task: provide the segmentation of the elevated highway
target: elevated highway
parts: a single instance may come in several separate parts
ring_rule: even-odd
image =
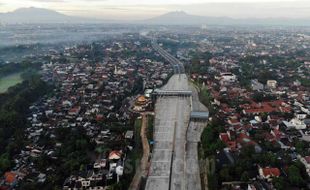
[[[167,52],[162,48],[158,45],[155,39],[153,39],[152,42],[152,47],[163,57],[172,65],[174,69],[174,73],[177,74],[185,73],[185,71],[183,63],[181,62],[176,58]]]
[[[185,152],[184,148],[186,137],[185,133],[189,122],[191,109],[190,106],[190,96],[158,96],[156,101],[155,110],[155,115],[154,138],[155,143],[153,149],[149,174],[146,185],[146,189],[152,190],[163,189],[182,189],[179,187],[184,186],[183,181],[184,156]],[[161,89],[165,91],[169,88],[172,92],[183,91],[189,92],[186,90],[189,89],[186,74],[177,75],[171,77],[166,86]],[[172,85],[176,83],[180,85]]]
[[[174,68],[175,73],[164,87],[155,91],[156,98],[155,109],[154,140],[154,145],[151,159],[151,163],[145,189],[148,190],[181,190],[183,189],[200,190],[201,188],[197,146],[200,139],[201,132],[206,125],[208,114],[208,110],[199,102],[197,90],[193,86],[189,84],[187,76],[184,73],[184,67],[182,63],[164,50],[153,39],[152,44],[153,48],[167,60]]]

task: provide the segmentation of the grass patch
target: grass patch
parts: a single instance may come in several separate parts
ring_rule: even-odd
[[[11,87],[16,85],[17,84],[21,83],[23,80],[21,76],[22,73],[20,72],[21,73],[16,73],[9,75],[0,78],[0,93],[4,93],[5,92]]]
[[[212,115],[216,113],[216,109],[212,103],[213,99],[211,92],[204,86],[198,81],[189,81],[195,86],[199,89],[198,94],[200,102],[203,104],[208,108],[210,115]]]
[[[141,139],[140,134],[142,123],[142,122],[141,118],[137,118],[135,121],[134,128],[134,137],[135,145],[133,151],[132,150],[128,156],[132,163],[131,163],[134,168],[133,167],[134,171],[135,172],[137,165],[141,159],[143,154],[142,143]]]
[[[149,141],[153,141],[153,137],[154,125],[154,116],[150,115],[148,117],[148,124],[147,133],[147,137]]]

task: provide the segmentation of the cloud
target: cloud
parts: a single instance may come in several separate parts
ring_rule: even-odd
[[[67,2],[64,0],[30,0],[32,1],[45,3],[43,2]]]

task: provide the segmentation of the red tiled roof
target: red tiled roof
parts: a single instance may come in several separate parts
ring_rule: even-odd
[[[242,128],[247,131],[253,128],[252,127],[252,126],[248,124],[247,125],[243,125]]]
[[[239,131],[243,129],[243,126],[239,125],[235,125],[234,127],[235,131]]]
[[[248,145],[254,145],[258,144],[254,141],[247,135],[243,133],[240,133],[238,139],[237,137],[237,142],[241,144]]]
[[[270,176],[279,177],[280,175],[280,170],[277,168],[263,168],[262,171],[263,171],[263,175],[266,176]]]
[[[290,112],[291,110],[291,109],[286,103],[281,100],[274,100],[276,101],[268,102],[264,102],[257,104],[259,103],[252,102],[252,104],[250,105],[246,104],[239,106],[243,108],[244,108],[245,113],[262,113],[279,112]]]
[[[97,114],[99,115],[96,115],[96,121],[102,121],[104,118],[105,117],[101,114]]]
[[[305,159],[308,164],[310,164],[310,156],[306,156]]]
[[[75,108],[71,108],[69,111],[69,113],[73,113],[78,114],[81,108],[79,107],[73,107]]]
[[[229,141],[227,144],[228,147],[233,151],[235,151],[237,147],[237,142],[235,141]]]
[[[237,124],[240,123],[238,119],[232,118],[234,119],[230,119],[229,121],[233,126],[233,124]]]
[[[6,172],[4,176],[5,176],[5,181],[10,184],[14,182],[16,180],[16,176],[18,176],[14,173],[12,172]]]
[[[120,151],[111,151],[109,154],[109,159],[120,158],[122,154]]]
[[[281,138],[282,134],[278,129],[274,129],[272,130],[273,132],[273,136],[274,134],[275,138],[279,140]]]
[[[229,140],[229,135],[226,133],[222,133],[220,134],[220,138],[223,142],[227,143],[230,139]]]
[[[9,190],[11,188],[8,186],[3,186],[5,185],[1,186],[0,185],[0,190]]]
[[[274,141],[275,139],[275,137],[271,134],[267,132],[266,131],[263,135],[265,139],[267,139],[269,141]]]

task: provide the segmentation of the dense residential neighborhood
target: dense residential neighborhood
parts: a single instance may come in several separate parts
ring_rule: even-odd
[[[62,44],[14,46],[3,51],[20,53],[26,50],[34,53],[22,55],[19,61],[0,61],[0,74],[6,75],[18,72],[22,81],[11,87],[4,93],[0,93],[0,148],[0,190],[17,189],[57,189],[72,190],[143,189],[150,173],[159,169],[151,165],[151,161],[155,156],[153,148],[159,144],[153,133],[160,131],[153,128],[153,123],[165,126],[172,123],[161,123],[156,117],[156,90],[166,84],[173,74],[177,74],[179,83],[185,80],[198,92],[199,100],[208,108],[208,112],[192,112],[188,115],[203,118],[208,124],[201,128],[192,130],[202,132],[201,139],[191,143],[198,146],[198,151],[192,155],[199,155],[198,179],[201,183],[201,189],[245,189],[249,190],[296,189],[310,189],[310,34],[308,28],[262,27],[231,27],[163,26],[156,29],[138,25],[130,28],[133,32],[128,32],[126,27],[121,27],[125,32],[111,35],[100,40]],[[182,96],[182,101],[190,96],[188,109],[193,111],[193,92],[184,90]],[[169,134],[167,129],[160,129],[163,137]],[[171,147],[169,143],[164,142],[161,149]],[[170,53],[163,55],[160,48]],[[178,83],[173,83],[173,88],[179,87]],[[188,80],[181,77],[182,73],[187,76]],[[171,168],[162,168],[169,173]],[[178,90],[165,92],[174,94]],[[185,108],[179,107],[175,112]],[[117,30],[120,26],[112,26]],[[190,164],[196,162],[189,159]],[[155,41],[159,45],[154,47]]]
[[[48,84],[55,86],[54,90],[37,101],[29,107],[30,111],[27,119],[30,125],[25,131],[27,142],[20,152],[14,156],[15,167],[5,173],[1,188],[23,186],[27,188],[34,183],[38,189],[41,184],[45,186],[55,180],[59,183],[63,182],[63,189],[103,189],[121,181],[124,175],[130,175],[133,171],[125,168],[128,160],[134,159],[132,153],[135,149],[134,132],[133,124],[140,111],[152,108],[150,94],[154,89],[163,85],[172,71],[172,68],[154,53],[149,43],[145,43],[145,39],[133,38],[125,36],[123,40],[115,41],[107,46],[102,43],[65,48],[64,52],[59,52],[55,50],[51,50],[46,64],[42,65],[41,74],[44,81]],[[96,48],[98,55],[91,57],[92,48]],[[67,179],[63,181],[66,175]]]
[[[205,100],[213,114],[209,124],[210,129],[206,129],[202,137],[202,148],[204,152],[201,157],[208,158],[210,163],[214,164],[216,169],[212,172],[215,177],[209,177],[209,188],[216,189],[223,187],[237,189],[241,188],[254,189],[286,189],[289,185],[290,188],[309,188],[309,182],[310,172],[309,168],[310,114],[310,88],[309,83],[310,79],[308,63],[309,57],[309,42],[297,33],[290,34],[278,32],[276,37],[267,32],[261,32],[258,36],[250,31],[243,33],[243,37],[239,37],[238,32],[233,33],[224,37],[215,36],[209,31],[210,38],[206,38],[206,42],[197,42],[201,48],[192,59],[191,72],[191,78],[200,88],[207,98]],[[226,38],[232,38],[224,44],[219,41]],[[206,66],[206,72],[200,70]],[[212,138],[209,141],[203,138]]]

